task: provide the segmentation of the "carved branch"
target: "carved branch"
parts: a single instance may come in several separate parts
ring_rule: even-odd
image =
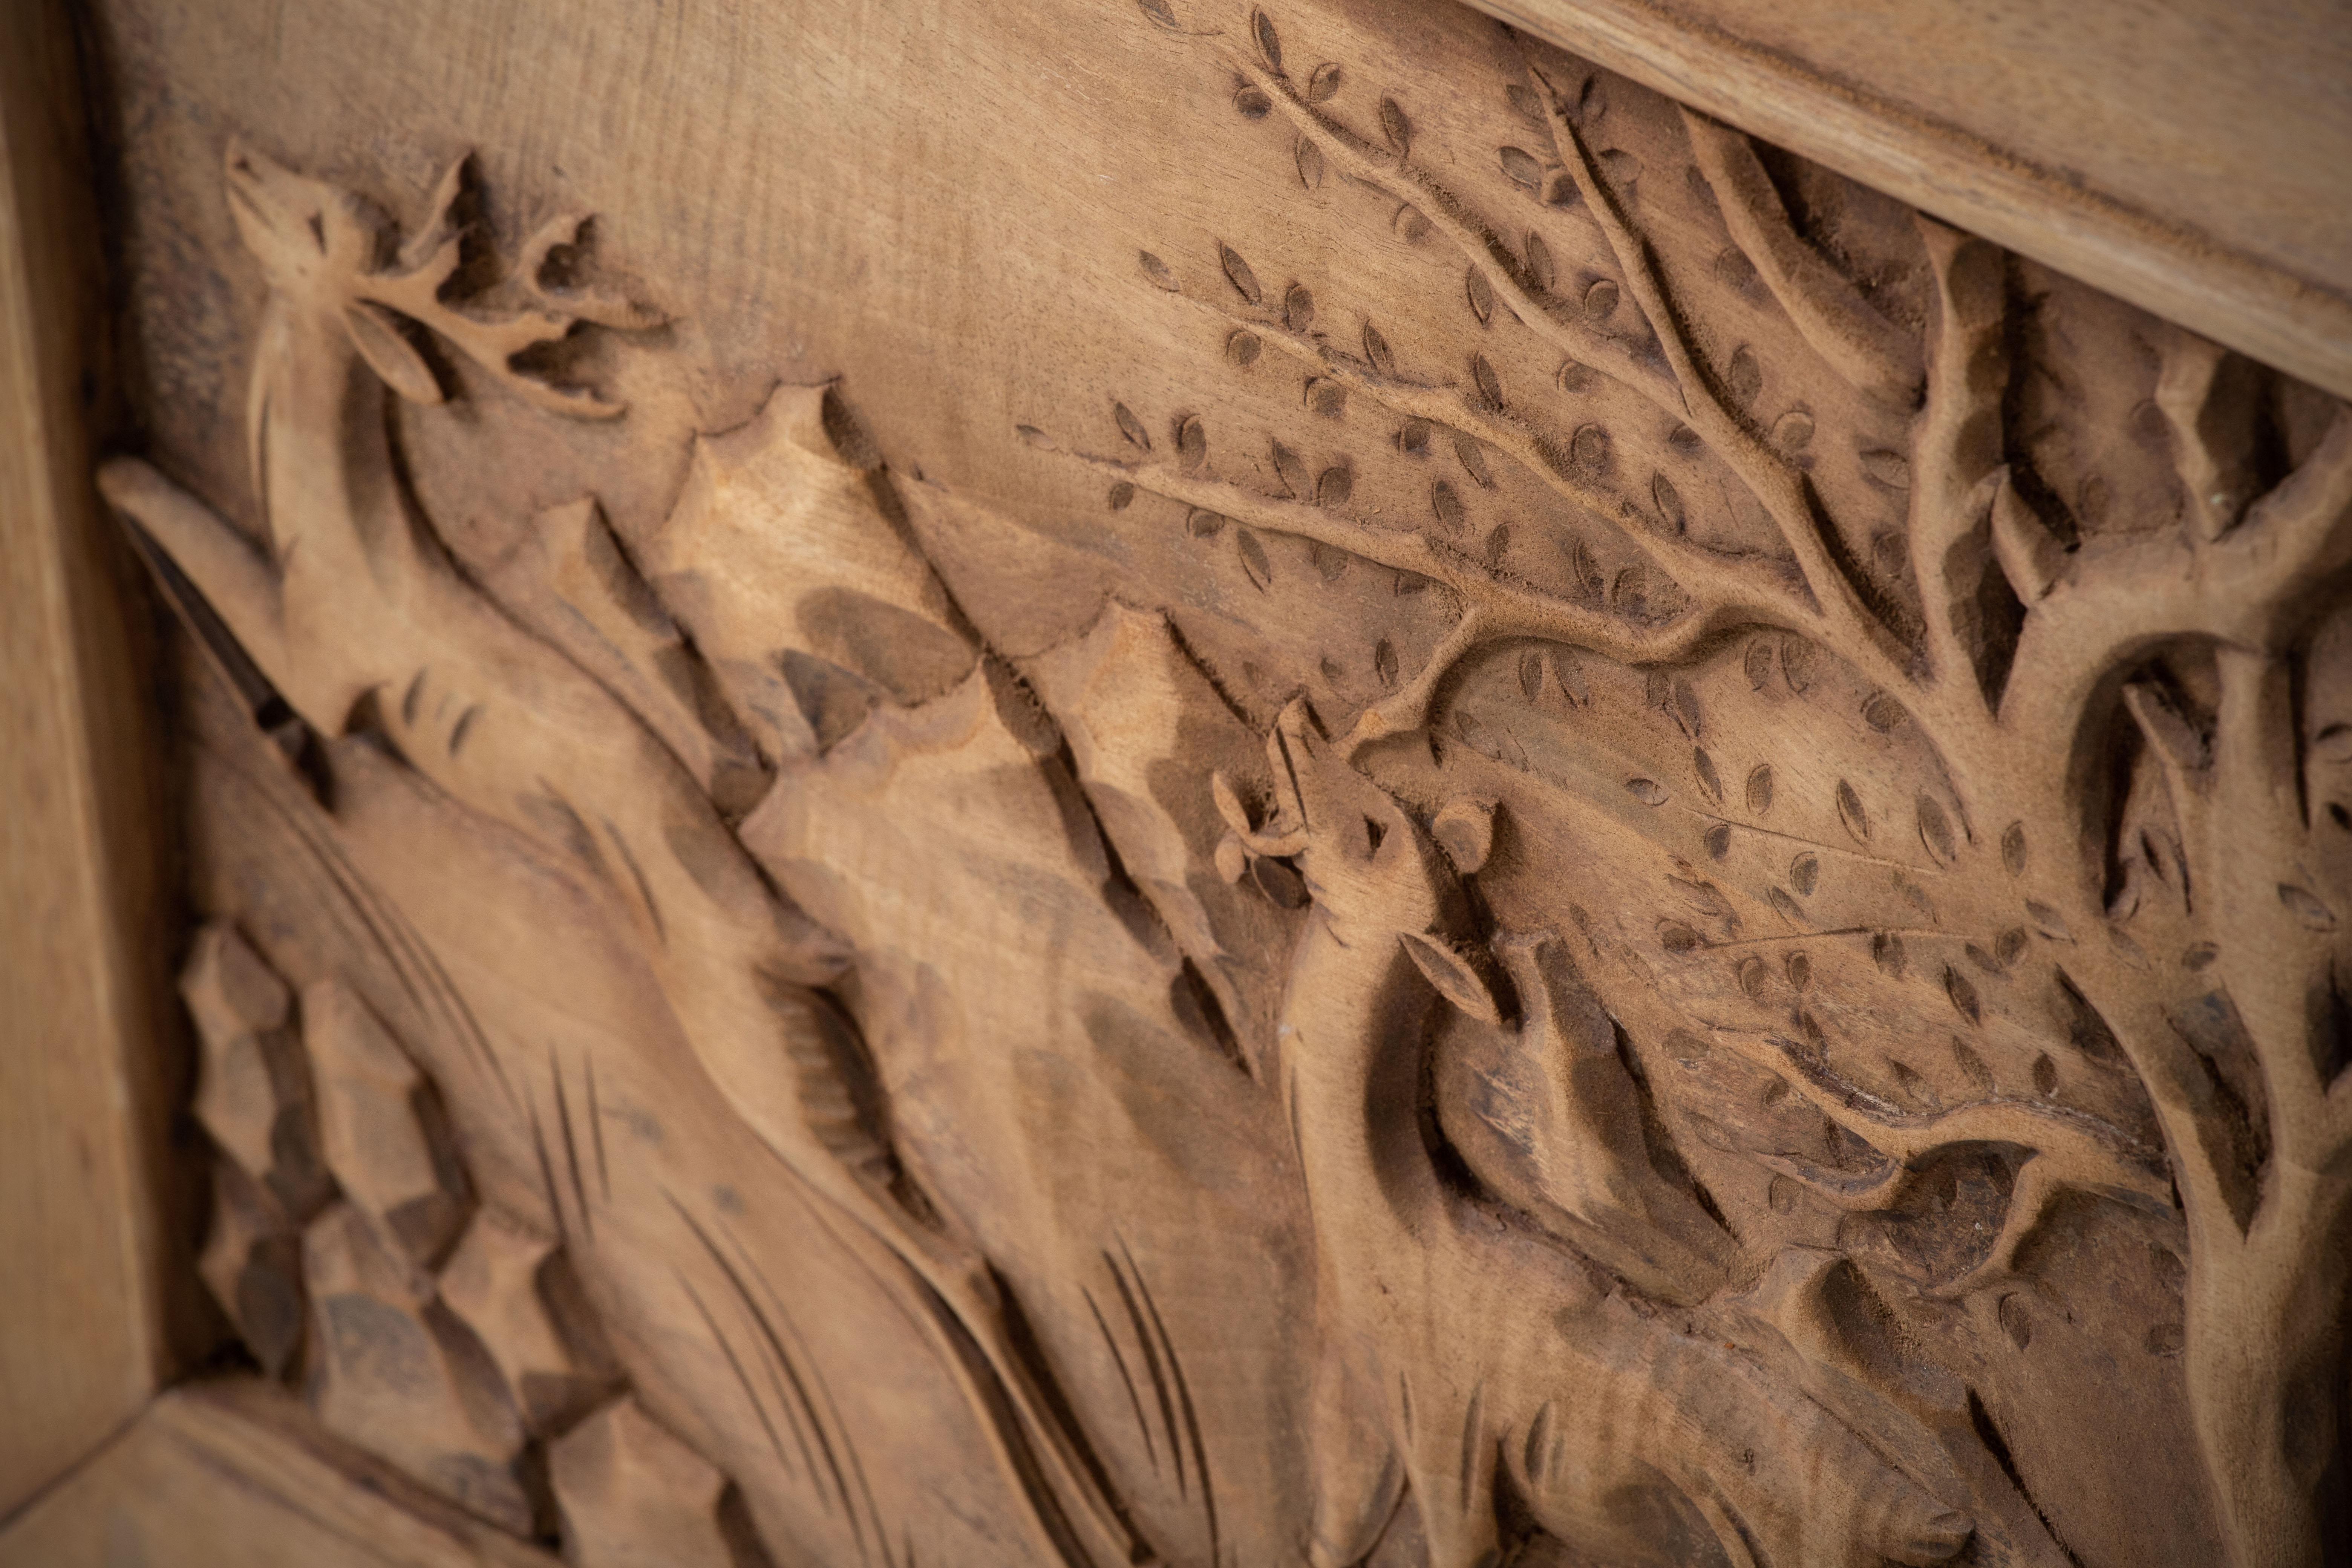
[[[1546,488],[1572,505],[1607,520],[1631,510],[1621,496],[1585,481],[1559,443],[1512,410],[1499,409],[1452,386],[1421,384],[1385,374],[1268,317],[1244,316],[1185,297],[1187,302],[1222,321],[1244,328],[1328,378],[1401,416],[1462,432],[1511,457]],[[1759,582],[1759,561],[1725,555],[1688,539],[1649,527],[1637,511],[1636,520],[1619,522],[1623,536],[1694,597],[1714,597],[1748,611],[1758,621],[1811,636],[1818,630],[1818,617],[1801,595],[1767,577]],[[1787,569],[1774,561],[1772,577]]]
[[[1907,540],[1921,596],[1929,679],[1945,700],[1975,721],[1990,713],[1978,682],[1981,639],[1975,607],[1990,556],[1991,512],[2006,488],[2001,405],[2007,381],[2006,310],[2001,253],[1989,243],[1923,218],[1919,224],[1937,286],[1937,308],[1925,405],[1914,437]]]
[[[1402,155],[1382,152],[1305,100],[1287,78],[1268,74],[1253,62],[1234,57],[1227,60],[1235,73],[1267,93],[1328,160],[1348,177],[1423,213],[1434,228],[1460,249],[1495,291],[1538,335],[1563,353],[1647,398],[1662,411],[1683,417],[1682,399],[1674,384],[1622,341],[1590,330],[1566,312],[1567,303],[1545,292],[1511,249],[1471,215],[1459,198]]]
[[[1684,105],[1680,110],[1697,165],[1712,188],[1728,232],[1808,342],[1848,384],[1882,402],[1907,409],[1919,398],[1923,371],[1917,344],[1866,301],[1853,284],[1797,234],[1778,192],[1747,135]]]
[[[1819,609],[1819,623],[1809,630],[1870,679],[1891,689],[1909,689],[1908,653],[1864,605],[1850,579],[1830,552],[1825,521],[1803,477],[1763,444],[1731,410],[1713,376],[1697,363],[1644,239],[1633,226],[1557,90],[1529,59],[1527,69],[1548,115],[1557,151],[1615,253],[1633,299],[1648,319],[1682,390],[1685,416],[1696,432],[1756,497],[1777,524]]]

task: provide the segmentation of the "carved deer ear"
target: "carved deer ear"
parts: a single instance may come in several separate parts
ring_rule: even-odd
[[[1401,932],[1400,942],[1425,979],[1457,1009],[1481,1022],[1500,1025],[1500,1012],[1487,985],[1463,957],[1449,947],[1423,936]]]
[[[358,300],[345,307],[344,321],[352,342],[375,374],[399,395],[414,403],[436,405],[446,399],[437,379],[421,354],[401,332],[392,311],[366,300]]]

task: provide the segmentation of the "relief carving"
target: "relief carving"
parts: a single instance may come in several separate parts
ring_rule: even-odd
[[[595,349],[677,357],[661,289],[601,282],[593,226],[566,216],[499,263],[462,161],[405,237],[351,193],[232,142],[225,185],[263,306],[245,410],[257,538],[138,458],[100,472],[210,660],[190,666],[199,931],[183,973],[218,1175],[204,1273],[265,1374],[302,1386],[321,1425],[491,1521],[587,1563],[2320,1563],[2342,1458],[2352,1042],[2342,911],[2352,905],[2352,413],[2326,396],[1494,23],[1460,25],[1485,72],[1434,72],[1363,17],[1139,4],[1134,47],[1172,104],[1277,174],[1288,209],[1202,201],[1139,246],[1108,234],[1098,297],[1164,335],[1168,355],[1012,389],[1003,464],[972,476],[881,449],[858,377],[763,387],[740,423],[688,424],[676,500],[648,526],[581,494],[525,517],[455,517],[519,429],[653,457]]]

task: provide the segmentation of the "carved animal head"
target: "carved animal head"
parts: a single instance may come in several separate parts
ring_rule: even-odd
[[[235,139],[225,156],[228,199],[240,236],[261,267],[276,310],[349,344],[387,386],[411,402],[437,405],[446,395],[441,379],[419,348],[425,331],[474,361],[510,390],[542,407],[575,417],[610,418],[624,409],[590,388],[556,384],[544,369],[524,368],[521,357],[561,342],[582,321],[629,331],[658,324],[661,315],[609,289],[573,285],[559,291],[542,284],[541,274],[552,250],[583,245],[587,218],[572,213],[555,217],[530,239],[505,291],[522,300],[522,308],[484,312],[477,301],[445,299],[464,260],[468,225],[459,215],[469,160],[453,162],[434,195],[430,218],[394,250],[392,226],[373,205],[352,194],[289,169]]]
[[[1455,946],[1450,934],[1462,924],[1464,899],[1455,868],[1475,869],[1489,844],[1490,818],[1477,803],[1456,800],[1439,813],[1435,839],[1327,739],[1303,700],[1294,700],[1282,713],[1266,745],[1276,795],[1273,811],[1263,824],[1251,824],[1226,781],[1216,780],[1220,803],[1246,850],[1261,856],[1295,856],[1310,896],[1346,942],[1395,941],[1447,1001],[1473,1016],[1495,1023],[1499,1012],[1492,986],[1475,962]]]
[[[239,141],[231,140],[226,158],[228,204],[244,244],[260,262],[273,293],[298,299],[325,291],[337,295],[339,303],[376,260],[381,228],[363,203],[350,194],[287,168]]]

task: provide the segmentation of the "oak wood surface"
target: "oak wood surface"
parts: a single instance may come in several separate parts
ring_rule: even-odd
[[[322,1438],[298,1401],[257,1382],[236,1380],[179,1386],[161,1394],[120,1434],[0,1531],[0,1562],[11,1568],[552,1568],[553,1555],[530,1549],[436,1500],[388,1467]]]
[[[168,1366],[163,1304],[184,1248],[170,1243],[151,1196],[173,1085],[160,1041],[170,1006],[160,991],[159,742],[146,647],[119,535],[101,525],[88,482],[88,421],[104,405],[100,247],[92,218],[76,45],[65,6],[13,4],[0,16],[0,1298],[7,1302],[0,1364],[0,1517],[134,1415]]]
[[[118,237],[140,428],[98,471],[193,636],[170,659],[197,930],[168,947],[203,1056],[190,1106],[213,1179],[201,1273],[266,1380],[479,1526],[588,1562],[1341,1564],[2315,1564],[2342,1538],[2344,1304],[2352,1283],[2352,412],[2326,391],[1492,17],[1421,0],[919,8],[773,5],[604,15],[107,0],[96,33],[121,100]]]
[[[2336,0],[2168,4],[2126,0],[2050,6],[2029,0],[1905,0],[1839,5],[1759,0],[1475,0],[1484,8],[1732,122],[2342,395],[2352,395],[2352,223],[2344,196],[2352,174],[2352,11]]]

